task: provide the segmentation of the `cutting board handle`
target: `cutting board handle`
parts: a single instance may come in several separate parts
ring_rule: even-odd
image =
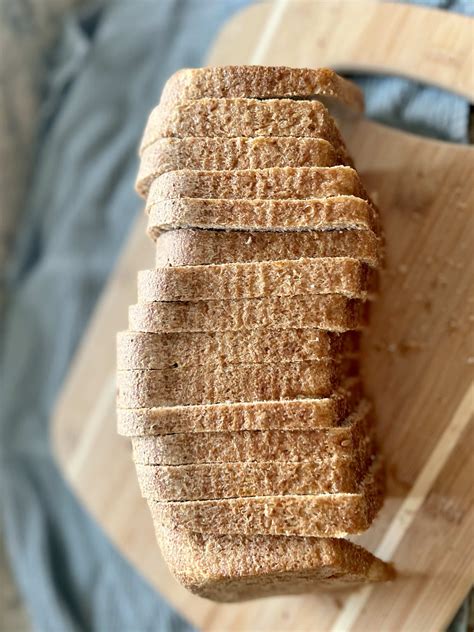
[[[277,65],[288,65],[287,50],[291,50],[292,65],[307,65],[309,55],[314,61],[314,66],[328,66],[340,71],[360,71],[399,75],[447,89],[474,102],[473,44],[474,38],[474,18],[423,7],[366,0],[277,0],[251,6],[236,14],[221,31],[208,56],[209,65],[241,64],[246,63]],[[302,30],[311,30],[312,36],[308,51],[308,38],[300,36]],[[299,57],[306,60],[306,64],[295,63]],[[275,40],[279,43],[278,47],[269,44]]]

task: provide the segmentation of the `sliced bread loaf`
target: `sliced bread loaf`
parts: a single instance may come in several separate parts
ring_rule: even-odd
[[[260,169],[272,167],[291,167],[314,166],[329,167],[344,163],[344,158],[339,155],[328,141],[319,138],[261,137],[241,138],[203,137],[161,138],[145,149],[142,155],[136,182],[136,191],[145,198],[153,181],[164,173],[183,169],[216,170],[243,169]]]
[[[234,97],[241,97],[261,99],[293,97],[301,98],[328,97],[341,102],[357,111],[362,112],[364,107],[364,99],[362,91],[354,84],[344,79],[328,68],[293,68],[281,66],[238,65],[240,66],[225,66],[185,69],[181,69],[169,78],[164,87],[161,98],[161,102],[173,103],[185,99],[201,99],[207,97],[225,98]]]
[[[353,332],[339,334],[310,328],[304,329],[271,330],[265,329],[248,330],[233,332],[203,332],[158,334],[145,332],[123,331],[117,335],[117,366],[118,370],[139,369],[160,369],[202,365],[281,362],[291,362],[354,355],[359,352],[360,342],[360,334]]]
[[[361,533],[369,527],[382,504],[385,486],[385,477],[383,463],[379,456],[374,462],[361,483],[357,493],[263,496],[226,499],[190,501],[170,501],[166,502],[147,500],[155,523],[163,527],[183,529],[197,532],[224,535],[273,535],[327,537],[342,537]]]
[[[358,368],[358,362],[354,359],[345,359],[340,362],[329,360],[320,360],[279,364],[243,364],[211,367],[193,366],[184,368],[157,370],[130,370],[117,372],[117,407],[128,408],[233,402],[324,397],[329,397],[346,377],[354,375]]]
[[[191,432],[214,432],[275,429],[284,430],[312,430],[319,427],[330,427],[339,425],[358,404],[362,396],[361,382],[356,378],[350,378],[333,394],[327,398],[295,400],[226,403],[220,404],[124,409],[117,409],[118,432],[125,436],[152,435]]]
[[[206,98],[199,100],[185,100],[172,105],[160,104],[150,114],[141,143],[140,154],[159,138],[172,137],[254,137],[258,136],[269,137],[306,137],[321,138],[329,142],[348,164],[351,161],[337,126],[324,105],[317,101],[309,101],[285,99],[260,100],[241,98]]]
[[[286,431],[273,429],[265,431],[260,430],[231,432],[181,433],[132,438],[134,463],[150,465],[176,465],[206,463],[217,463],[251,461],[267,461],[296,462],[310,460],[315,463],[321,461],[321,468],[329,470],[336,468],[339,461],[353,458],[355,454],[360,452],[367,438],[373,439],[374,417],[373,410],[368,401],[364,399],[358,407],[340,426],[308,430]]]
[[[333,196],[324,198],[275,200],[259,199],[211,199],[185,198],[169,200],[162,200],[151,205],[149,209],[148,232],[152,239],[156,239],[162,231],[177,228],[191,228],[264,231],[308,231],[313,230],[324,231],[338,229],[367,229],[381,235],[379,216],[375,208],[365,200],[352,196]]]
[[[373,267],[379,267],[382,257],[382,242],[371,230],[343,230],[296,232],[257,232],[178,229],[160,233],[156,242],[156,267],[172,267],[259,261],[286,260],[326,257],[351,257],[362,261]]]
[[[323,295],[314,294],[303,296],[275,297],[276,296],[255,299],[195,301],[171,302],[150,302],[129,306],[129,328],[134,331],[163,332],[236,331],[257,328],[292,329],[315,327],[323,330],[343,332],[350,330],[360,330],[367,326],[368,318],[368,304],[359,300],[333,294]]]
[[[181,301],[228,300],[258,298],[274,296],[310,296],[316,294],[338,294],[363,300],[373,298],[376,293],[378,276],[375,270],[359,260],[346,257],[323,258],[254,262],[168,268],[140,271],[138,275],[138,302],[163,301]]]
[[[393,580],[395,576],[392,566],[382,561],[363,548],[344,539],[305,537],[222,535],[202,534],[183,530],[162,528],[158,525],[156,529],[157,539],[165,560],[176,579],[192,593],[217,602],[234,602],[280,595],[287,595],[311,592],[317,589],[349,588],[360,585]]]

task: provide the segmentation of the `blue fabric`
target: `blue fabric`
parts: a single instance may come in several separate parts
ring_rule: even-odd
[[[132,190],[137,167],[136,149],[148,112],[158,99],[164,80],[179,67],[201,64],[206,47],[225,18],[247,3],[243,0],[124,0],[106,3],[101,10],[69,16],[49,67],[36,166],[16,248],[8,270],[9,293],[2,323],[0,432],[1,504],[7,545],[17,579],[37,629],[49,632],[183,630],[188,627],[113,549],[109,542],[78,505],[66,487],[51,458],[48,429],[51,408],[74,351],[140,204]],[[370,116],[407,129],[466,143],[468,126],[468,105],[461,99],[399,79],[362,79]],[[473,9],[472,2],[442,3],[458,10]]]

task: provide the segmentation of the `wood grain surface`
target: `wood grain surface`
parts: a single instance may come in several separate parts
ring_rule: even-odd
[[[153,248],[145,236],[145,218],[139,218],[80,349],[57,406],[52,427],[56,456],[72,488],[118,548],[169,601],[198,628],[209,630],[365,630],[402,631],[440,630],[447,625],[473,582],[474,484],[473,372],[474,272],[472,249],[474,230],[474,148],[423,139],[362,120],[341,121],[343,132],[365,185],[381,208],[387,243],[387,265],[380,298],[373,309],[371,331],[364,342],[366,381],[379,415],[379,433],[389,466],[389,493],[385,507],[373,527],[357,540],[398,567],[399,578],[391,585],[369,586],[354,592],[268,599],[244,604],[217,605],[190,595],[172,579],[158,552],[146,503],[140,498],[128,440],[117,437],[115,429],[115,331],[127,327],[127,305],[136,301],[136,270],[152,266]],[[472,19],[409,6],[335,0],[331,2],[297,1],[255,5],[234,17],[223,30],[210,55],[210,63],[261,63],[380,70],[409,75],[452,89],[473,99]]]

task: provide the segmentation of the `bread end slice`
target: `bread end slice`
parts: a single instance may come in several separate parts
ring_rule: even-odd
[[[166,562],[176,579],[191,592],[204,598],[219,602],[235,602],[273,596],[306,593],[321,589],[346,588],[370,583],[391,581],[396,576],[393,567],[379,559],[363,548],[344,539],[267,536],[219,536],[167,529],[157,529],[157,538]]]

